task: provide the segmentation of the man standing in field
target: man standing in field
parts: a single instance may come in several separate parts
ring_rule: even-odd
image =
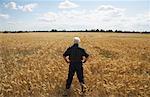
[[[73,77],[75,73],[76,72],[78,80],[79,80],[83,94],[85,91],[86,87],[84,82],[83,69],[82,65],[87,61],[89,54],[87,54],[83,48],[79,47],[80,38],[78,37],[74,37],[73,42],[74,40],[74,44],[66,50],[64,54],[63,55],[64,58],[66,62],[70,64],[69,66],[69,70],[68,77],[66,83],[66,91],[64,95],[68,96],[67,95],[67,93],[68,93],[71,86],[71,85],[73,78]]]

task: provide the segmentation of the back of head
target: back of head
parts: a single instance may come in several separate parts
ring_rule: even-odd
[[[73,41],[75,45],[76,44],[79,44],[80,40],[80,38],[78,37],[74,37]]]

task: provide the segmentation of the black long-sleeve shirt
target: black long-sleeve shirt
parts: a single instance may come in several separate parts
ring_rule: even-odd
[[[70,47],[64,52],[63,56],[67,57],[68,56],[69,56],[69,60],[72,61],[82,61],[83,60],[83,56],[87,57],[86,58],[90,55],[86,53],[84,49],[78,46],[78,44],[74,44],[74,45]]]

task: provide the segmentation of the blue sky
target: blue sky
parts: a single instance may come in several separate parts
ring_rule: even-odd
[[[94,29],[104,29],[106,30],[111,29],[115,30],[116,29],[120,30],[141,31],[150,31],[150,0],[0,0],[0,31],[9,30],[46,30],[56,29],[63,30],[63,29],[70,30],[75,30]]]

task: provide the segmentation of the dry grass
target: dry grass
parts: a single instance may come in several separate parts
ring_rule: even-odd
[[[79,36],[81,39],[81,46],[85,48],[90,54],[90,58],[86,64],[84,64],[84,70],[86,83],[89,89],[87,93],[87,97],[150,97],[150,35],[138,34],[126,34],[106,33],[108,34],[100,33],[101,34],[95,33],[29,33],[25,34],[0,34],[0,97],[62,97],[63,92],[65,87],[65,83],[67,75],[68,69],[68,64],[65,63],[62,57],[62,55],[66,48],[72,44],[72,38],[75,36]],[[75,75],[72,86],[72,92],[71,97],[78,97],[78,93],[76,91],[79,87],[78,81]]]

